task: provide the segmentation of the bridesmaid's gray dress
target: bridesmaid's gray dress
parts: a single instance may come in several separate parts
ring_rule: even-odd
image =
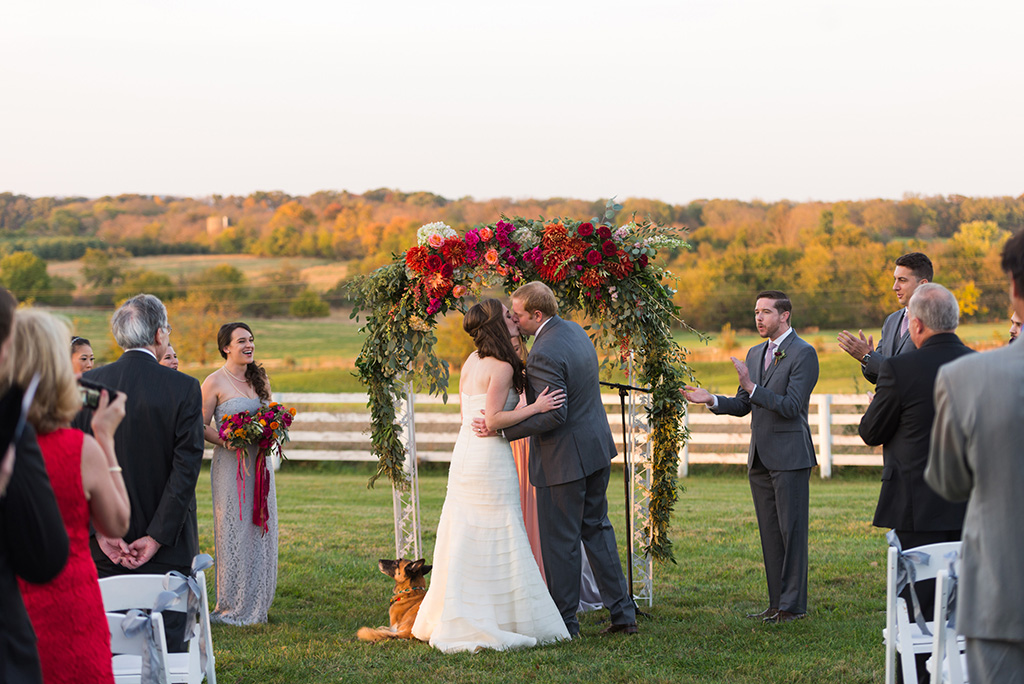
[[[216,563],[216,608],[211,614],[211,621],[235,625],[248,625],[267,622],[267,615],[275,594],[277,577],[278,525],[274,471],[268,462],[270,481],[268,500],[269,518],[269,531],[265,533],[252,522],[252,509],[256,447],[251,445],[245,457],[244,496],[240,514],[238,489],[236,481],[237,464],[236,451],[217,447],[214,451],[211,472]],[[235,396],[215,408],[215,419],[218,426],[225,417],[243,411],[253,411],[261,407],[261,400]]]

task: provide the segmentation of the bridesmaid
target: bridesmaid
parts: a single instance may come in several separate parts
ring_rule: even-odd
[[[211,614],[212,621],[235,625],[248,625],[266,622],[276,589],[278,544],[277,509],[273,470],[269,469],[269,491],[266,496],[267,530],[253,522],[253,511],[255,492],[257,448],[254,444],[242,452],[240,464],[237,453],[220,438],[218,428],[225,417],[244,411],[253,412],[270,401],[271,391],[268,377],[262,366],[254,361],[255,341],[250,327],[244,323],[236,322],[221,326],[217,339],[219,351],[226,363],[207,378],[202,385],[205,440],[215,445],[211,469],[216,563],[216,608]]]

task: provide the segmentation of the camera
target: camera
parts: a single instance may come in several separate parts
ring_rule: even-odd
[[[79,388],[82,398],[83,408],[95,409],[98,408],[102,389],[106,390],[110,401],[114,400],[117,394],[117,391],[97,383],[86,380],[80,379],[78,381]]]

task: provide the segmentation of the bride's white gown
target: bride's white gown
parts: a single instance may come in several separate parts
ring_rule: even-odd
[[[446,496],[439,521],[430,584],[413,627],[413,636],[444,652],[475,651],[485,648],[500,650],[525,647],[568,638],[568,632],[546,588],[529,545],[522,516],[517,473],[508,441],[501,437],[479,438],[472,431],[472,419],[481,415],[486,395],[462,395],[463,422],[452,456]],[[512,410],[519,400],[511,390],[504,410]]]

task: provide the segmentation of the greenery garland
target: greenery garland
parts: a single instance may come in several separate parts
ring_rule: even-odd
[[[673,300],[668,274],[652,263],[659,248],[689,247],[681,238],[647,222],[633,222],[614,228],[610,225],[620,206],[609,201],[603,224],[598,220],[500,218],[496,223],[471,229],[461,236],[443,223],[426,224],[418,232],[418,243],[394,262],[352,282],[355,319],[364,312],[366,339],[356,363],[358,375],[367,388],[371,413],[371,443],[380,464],[369,485],[385,474],[397,487],[407,486],[403,471],[405,450],[400,439],[401,427],[395,424],[395,404],[404,397],[407,376],[426,379],[430,393],[447,395],[450,367],[434,353],[436,317],[455,310],[465,313],[470,302],[485,289],[501,286],[507,294],[529,281],[540,280],[552,287],[565,314],[578,312],[591,321],[588,332],[597,349],[624,366],[631,351],[638,380],[652,389],[652,400],[647,410],[651,432],[653,471],[650,496],[650,553],[657,559],[672,560],[672,546],[668,535],[671,513],[678,496],[677,481],[678,450],[688,435],[682,421],[686,405],[678,389],[692,376],[683,350],[672,338],[673,321],[685,325]]]

